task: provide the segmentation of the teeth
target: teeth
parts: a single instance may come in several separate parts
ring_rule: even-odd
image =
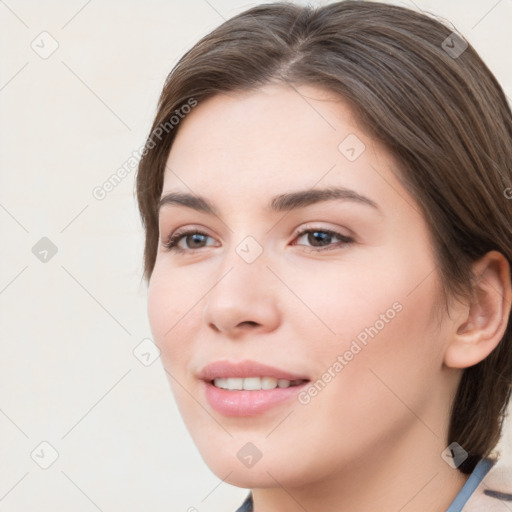
[[[270,377],[265,377],[261,379],[261,389],[274,389],[278,384],[278,383],[277,379]]]
[[[213,381],[214,386],[220,388],[230,390],[262,390],[275,389],[276,387],[285,388],[297,385],[303,382],[302,380],[297,380],[291,381],[283,379],[277,379],[270,377],[250,377],[246,378],[218,378]]]
[[[243,389],[246,390],[261,390],[263,386],[263,379],[261,379],[257,377],[253,377],[249,378],[244,378],[243,381]],[[276,386],[271,386],[274,387]]]

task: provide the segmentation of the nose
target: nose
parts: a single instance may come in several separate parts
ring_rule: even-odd
[[[206,296],[203,312],[203,320],[208,327],[231,338],[237,338],[246,333],[265,333],[276,329],[280,321],[280,315],[276,290],[279,283],[268,269],[262,256],[252,263],[246,262],[235,253],[233,256],[224,262],[222,274],[216,279],[216,283]]]

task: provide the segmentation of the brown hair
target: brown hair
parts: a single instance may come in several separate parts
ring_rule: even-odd
[[[350,104],[359,121],[369,134],[388,148],[398,163],[397,176],[416,199],[429,225],[446,294],[467,296],[471,288],[471,264],[489,251],[497,250],[512,262],[512,202],[506,192],[512,185],[512,115],[501,87],[473,48],[439,21],[405,8],[372,2],[346,1],[315,8],[282,3],[268,4],[252,8],[230,19],[202,39],[184,55],[168,76],[161,95],[151,134],[168,121],[175,111],[192,100],[200,102],[220,92],[251,89],[273,82],[314,85],[335,93]],[[497,347],[486,359],[464,371],[452,408],[447,445],[455,441],[470,454],[459,470],[469,474],[481,458],[488,456],[499,440],[504,416],[512,386],[512,323],[509,318],[506,333]],[[166,161],[178,126],[155,144],[150,134],[137,174],[137,198],[146,234],[144,258],[144,277],[149,281],[155,262],[159,237],[157,212]]]

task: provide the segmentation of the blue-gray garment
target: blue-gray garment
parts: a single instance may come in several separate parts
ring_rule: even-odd
[[[466,482],[448,508],[446,512],[461,512],[466,504],[474,497],[480,499],[482,512],[489,509],[482,500],[484,498],[485,503],[496,502],[495,500],[501,500],[508,503],[512,501],[512,494],[509,493],[510,489],[496,490],[489,489],[480,484],[489,471],[495,463],[495,460],[487,458],[479,461]],[[242,505],[236,512],[253,512],[252,494],[250,492],[246,499]],[[477,497],[474,491],[481,490]]]
[[[236,512],[252,512],[253,510],[252,494],[250,493],[240,508],[238,508]]]

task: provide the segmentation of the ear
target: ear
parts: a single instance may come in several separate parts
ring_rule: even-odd
[[[473,265],[474,280],[472,299],[458,308],[457,319],[454,323],[450,341],[444,356],[444,363],[450,368],[465,368],[475,365],[487,357],[497,346],[503,337],[509,320],[512,298],[510,267],[504,255],[496,251],[490,251]]]

